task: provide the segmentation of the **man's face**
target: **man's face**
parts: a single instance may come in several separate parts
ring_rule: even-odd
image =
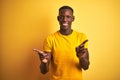
[[[60,25],[60,29],[64,30],[71,29],[71,25],[74,20],[74,17],[72,11],[69,9],[62,9],[59,13],[58,20]]]

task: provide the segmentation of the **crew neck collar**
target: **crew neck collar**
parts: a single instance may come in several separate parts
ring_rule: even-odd
[[[58,31],[60,35],[65,36],[69,36],[73,35],[74,31],[73,29],[72,32],[70,34],[66,35],[65,35],[60,32],[60,30]]]

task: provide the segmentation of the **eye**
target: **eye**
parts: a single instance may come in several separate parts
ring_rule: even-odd
[[[59,19],[64,19],[64,16],[59,16]]]
[[[59,19],[63,20],[64,18],[71,19],[73,17],[71,16],[59,16]]]
[[[70,16],[66,16],[68,19],[73,17]]]

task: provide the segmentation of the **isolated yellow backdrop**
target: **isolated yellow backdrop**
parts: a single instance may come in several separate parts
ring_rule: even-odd
[[[78,31],[83,32],[87,35],[89,40],[89,44],[90,60],[91,62],[89,70],[85,71],[83,71],[83,76],[84,80],[120,80],[120,61],[119,63],[120,55],[120,22],[120,1],[118,0],[1,0],[1,12],[0,16],[1,20],[0,31],[0,59],[1,63],[0,66],[0,70],[1,80],[49,80],[49,77],[50,73],[46,74],[47,75],[42,75],[39,70],[39,65],[40,63],[38,55],[34,52],[33,53],[32,48],[37,48],[42,50],[43,41],[45,37],[49,34],[54,32],[59,29],[59,25],[57,21],[58,10],[60,6],[67,5],[72,6],[74,10],[75,20],[73,23],[72,28]]]

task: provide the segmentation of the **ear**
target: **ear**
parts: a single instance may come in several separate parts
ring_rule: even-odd
[[[76,20],[75,19],[75,16],[73,16],[72,21]]]
[[[57,20],[59,21],[59,16],[57,16]]]

